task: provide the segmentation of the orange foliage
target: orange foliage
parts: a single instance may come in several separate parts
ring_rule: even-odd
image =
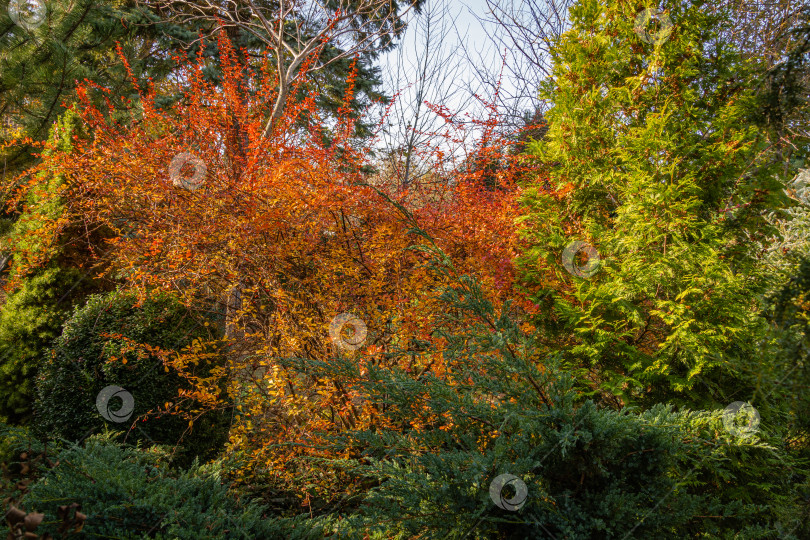
[[[311,93],[302,103],[289,103],[284,118],[269,136],[262,136],[268,105],[274,97],[274,75],[267,61],[261,69],[245,68],[222,36],[224,82],[219,88],[206,84],[201,75],[203,62],[186,67],[187,98],[166,112],[156,108],[152,91],[144,90],[139,103],[129,111],[133,121],[121,124],[91,104],[88,93],[100,90],[81,87],[79,113],[94,137],[93,141],[76,140],[74,151],[43,156],[43,167],[57,167],[67,179],[69,206],[89,224],[104,224],[118,234],[109,241],[110,272],[126,276],[126,285],[145,294],[153,287],[174,291],[189,304],[200,298],[238,300],[231,321],[239,331],[230,334],[228,364],[214,369],[206,380],[191,378],[195,389],[187,395],[213,407],[223,404],[218,385],[223,379],[236,408],[228,452],[245,459],[244,474],[269,469],[281,485],[293,486],[299,472],[290,465],[298,455],[317,455],[320,437],[336,430],[386,424],[385,418],[347,390],[353,381],[304,379],[279,366],[278,358],[299,357],[327,360],[339,352],[329,338],[328,327],[335,316],[348,311],[366,323],[367,335],[357,360],[361,378],[369,364],[397,365],[417,375],[429,370],[441,378],[449,375],[441,353],[443,344],[432,334],[446,308],[435,296],[447,283],[425,268],[425,255],[407,248],[424,241],[407,232],[410,226],[381,192],[402,203],[408,195],[382,181],[374,188],[363,183],[367,153],[351,139],[352,121],[343,114],[331,128],[332,145],[324,145],[318,129],[302,130],[294,122],[302,113],[322,124]],[[462,272],[477,276],[498,307],[509,297],[530,308],[514,290],[517,243],[515,186],[507,171],[501,174],[502,190],[487,193],[474,178],[465,178],[434,193],[431,201],[413,209],[413,216]],[[197,343],[180,354],[151,350],[183,375],[194,362],[208,361],[205,344]],[[418,339],[434,344],[435,353],[389,355]],[[486,148],[504,148],[503,142],[490,135]]]

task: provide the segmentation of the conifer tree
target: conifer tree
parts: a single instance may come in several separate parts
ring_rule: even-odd
[[[767,159],[767,139],[748,119],[757,99],[749,83],[757,66],[742,61],[738,53],[718,37],[728,23],[721,12],[712,12],[702,0],[666,0],[658,22],[642,26],[651,4],[613,0],[582,0],[570,10],[572,26],[553,47],[553,75],[541,88],[540,97],[554,104],[546,114],[550,128],[544,140],[531,144],[529,149],[547,164],[548,179],[527,184],[523,193],[526,251],[520,262],[527,287],[543,309],[536,322],[546,331],[541,341],[550,348],[563,350],[567,362],[580,370],[582,381],[612,403],[671,401],[694,406],[725,405],[746,393],[733,383],[736,366],[761,361],[757,353],[764,339],[763,324],[756,318],[757,298],[767,283],[757,272],[752,240],[763,239],[769,230],[761,211],[775,202],[774,164]]]
[[[39,141],[45,140],[53,123],[71,102],[77,83],[88,80],[112,90],[109,96],[116,105],[116,96],[134,95],[129,75],[118,57],[118,47],[129,63],[134,77],[143,85],[150,76],[158,83],[169,71],[172,62],[169,54],[173,48],[169,37],[191,39],[194,30],[164,23],[157,15],[137,6],[130,0],[107,0],[100,2],[85,0],[75,2],[35,0],[31,4],[45,16],[37,24],[21,25],[13,23],[13,1],[0,12],[0,115],[4,124],[18,129],[20,135]],[[22,144],[4,150],[2,156],[5,160],[4,173],[8,175],[23,169],[33,161],[32,146]],[[0,139],[4,142],[11,139],[12,130],[8,130]]]
[[[82,258],[82,243],[70,226],[54,237],[46,233],[45,223],[51,221],[64,221],[66,213],[65,206],[59,191],[65,180],[59,173],[40,174],[37,178],[38,189],[30,191],[25,202],[25,211],[0,240],[0,251],[15,254],[7,267],[7,276],[13,286],[0,312],[0,420],[5,422],[24,423],[31,419],[36,374],[46,351],[61,331],[62,324],[69,316],[74,306],[101,284],[77,267]],[[57,149],[64,152],[71,147],[72,136],[77,133],[77,115],[69,109],[51,129],[51,137]]]

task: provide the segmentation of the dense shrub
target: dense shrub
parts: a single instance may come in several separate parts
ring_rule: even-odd
[[[758,265],[760,254],[754,247],[774,232],[763,217],[778,201],[778,166],[762,158],[771,142],[747,119],[758,103],[749,81],[756,66],[720,37],[732,24],[726,4],[710,11],[703,1],[668,0],[659,4],[676,29],[642,41],[635,21],[644,4],[614,0],[579,0],[570,9],[571,26],[552,48],[553,71],[541,88],[540,98],[554,104],[544,113],[550,125],[544,140],[529,144],[528,152],[544,163],[549,175],[527,184],[521,196],[527,246],[519,261],[524,282],[542,308],[532,322],[547,330],[541,337],[550,351],[562,353],[569,366],[580,370],[583,385],[609,403],[619,401],[648,407],[659,401],[691,408],[724,407],[738,396],[749,400],[751,393],[735,372],[741,364],[750,364],[759,357],[767,329],[757,318],[757,297],[771,285],[772,275]],[[590,251],[587,265],[579,258]]]
[[[234,539],[315,538],[320,537],[304,527],[300,519],[278,520],[264,516],[262,507],[255,503],[241,500],[228,490],[228,486],[221,480],[216,467],[194,465],[188,470],[177,473],[166,464],[166,454],[154,447],[146,451],[114,443],[107,438],[95,436],[87,440],[86,446],[67,449],[59,454],[57,466],[47,471],[41,479],[33,484],[19,505],[27,512],[41,512],[45,514],[44,523],[36,530],[40,535],[47,532],[56,535],[56,507],[76,502],[81,504],[81,512],[88,516],[79,538],[162,539]]]
[[[0,311],[0,420],[20,424],[26,423],[31,417],[37,371],[43,357],[61,331],[61,327],[73,308],[89,294],[101,290],[101,284],[81,266],[88,255],[80,249],[75,229],[51,230],[49,224],[68,222],[63,196],[64,178],[57,170],[46,170],[34,176],[31,187],[22,201],[22,211],[16,220],[0,218],[0,259],[8,254],[10,258],[1,270],[4,274],[3,286],[12,289]],[[72,148],[71,137],[77,133],[77,116],[67,111],[51,128],[49,138],[60,151]],[[16,210],[13,204],[4,211]],[[3,205],[10,203],[6,198]]]
[[[362,497],[362,504],[339,521],[325,520],[350,539],[369,532],[373,538],[528,538],[693,538],[707,533],[717,538],[739,531],[747,538],[766,538],[778,532],[774,513],[780,508],[759,496],[779,486],[768,478],[752,498],[738,495],[763,477],[761,472],[783,466],[761,440],[738,441],[724,433],[720,413],[677,413],[662,405],[642,414],[622,413],[597,408],[590,402],[577,408],[556,399],[553,408],[529,407],[520,402],[487,414],[483,407],[450,407],[448,414],[460,419],[464,413],[477,419],[445,432],[395,434],[391,432],[354,434],[354,444],[368,447],[354,472],[379,484]],[[498,508],[489,493],[493,482],[501,474],[512,474],[526,484],[525,503],[517,512]],[[515,492],[506,488],[502,497],[509,499]],[[743,463],[756,465],[755,471],[746,471]],[[722,480],[727,491],[715,489]]]
[[[74,441],[105,427],[117,431],[129,431],[125,442],[143,441],[164,444],[177,444],[188,428],[188,422],[176,415],[152,416],[136,420],[150,410],[178,401],[178,390],[186,386],[185,381],[152,356],[121,352],[127,339],[165,349],[178,350],[188,345],[196,338],[210,338],[209,327],[192,317],[190,312],[169,295],[157,294],[150,297],[138,308],[135,295],[118,291],[104,295],[92,295],[84,307],[77,308],[66,324],[50,356],[43,366],[37,383],[36,426],[43,435],[59,437]],[[227,431],[225,413],[216,410],[200,418],[183,440],[179,455],[186,464],[192,454],[208,459],[223,442]],[[107,422],[98,411],[96,401],[100,391],[110,385],[120,386],[132,395],[134,402],[134,413],[126,422]],[[124,404],[113,398],[110,409],[115,412]],[[204,375],[211,366],[200,366],[194,375]]]
[[[771,331],[775,339],[771,350],[767,351],[767,362],[759,362],[749,367],[746,375],[756,384],[757,390],[755,397],[762,415],[772,419],[774,440],[786,451],[804,462],[810,461],[810,395],[807,391],[810,385],[810,259],[804,258],[793,271],[792,276],[766,299],[764,314],[772,324]],[[798,515],[804,524],[801,530],[803,537],[810,537],[810,473],[805,469],[787,471],[793,476],[791,489],[804,503]]]
[[[23,282],[21,288],[8,296],[0,314],[0,421],[22,423],[30,419],[34,397],[37,369],[45,353],[59,334],[63,323],[70,314],[70,308],[76,297],[82,293],[82,286],[75,287],[82,277],[78,270],[51,267],[38,271]]]
[[[446,324],[436,329],[448,343],[443,358],[451,377],[428,374],[416,379],[406,369],[381,367],[363,358],[318,361],[287,360],[286,366],[320,378],[335,377],[353,381],[346,390],[358,393],[363,405],[384,414],[370,430],[356,430],[334,436],[326,454],[344,456],[348,459],[310,459],[310,469],[321,471],[332,466],[357,480],[353,510],[321,517],[325,526],[352,539],[368,533],[373,538],[695,538],[703,536],[749,538],[800,538],[802,498],[792,484],[807,468],[776,441],[768,418],[754,428],[718,409],[707,411],[674,410],[671,405],[658,404],[646,410],[600,408],[578,391],[574,375],[564,369],[559,357],[538,354],[531,329],[524,330],[507,306],[497,313],[474,279],[463,275],[458,285],[447,288],[441,297],[447,306]],[[500,474],[512,474],[526,484],[525,504],[514,510],[499,508],[490,495],[491,484]],[[463,321],[466,332],[450,333],[444,329]],[[453,273],[435,262],[444,259],[439,251],[434,261],[436,270]],[[517,493],[506,488],[503,493],[506,498]]]

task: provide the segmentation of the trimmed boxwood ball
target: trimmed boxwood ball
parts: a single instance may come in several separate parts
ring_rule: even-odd
[[[107,429],[124,433],[126,444],[162,444],[174,446],[180,442],[176,455],[177,465],[188,464],[195,455],[204,460],[213,457],[225,442],[229,418],[221,411],[207,413],[194,422],[193,429],[186,433],[188,422],[177,415],[139,419],[140,416],[169,402],[178,402],[178,389],[188,388],[188,383],[173,371],[167,372],[159,359],[151,356],[139,359],[136,353],[121,354],[125,341],[111,334],[164,349],[179,350],[198,338],[205,340],[216,336],[211,334],[214,325],[206,326],[168,293],[154,293],[136,308],[137,296],[133,293],[115,291],[107,294],[91,295],[84,306],[77,308],[65,324],[62,333],[43,365],[38,376],[34,428],[40,435],[75,441]],[[97,397],[104,388],[112,385],[121,387],[132,396],[133,413],[124,421],[109,421],[102,416],[97,408]],[[108,410],[114,414],[125,404],[120,397],[112,397],[108,403]],[[211,368],[212,364],[199,366],[197,374],[204,376]]]

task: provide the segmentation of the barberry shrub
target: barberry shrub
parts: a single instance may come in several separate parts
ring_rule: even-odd
[[[318,362],[289,358],[285,367],[316,377],[339,377],[373,417],[370,427],[333,435],[317,446],[323,457],[304,460],[311,469],[341,471],[351,482],[342,502],[349,509],[319,517],[320,524],[340,537],[403,538],[683,538],[708,534],[716,538],[738,533],[744,537],[791,536],[802,501],[790,490],[791,470],[801,470],[800,463],[762,433],[747,428],[723,410],[676,410],[662,403],[646,410],[628,407],[621,411],[600,407],[577,390],[574,372],[566,369],[559,355],[548,355],[534,346],[536,330],[526,331],[507,303],[499,310],[489,300],[473,277],[458,274],[442,251],[434,247],[430,267],[455,283],[437,294],[447,316],[435,328],[446,344],[442,354],[449,376],[441,378],[427,372],[416,378],[405,369],[378,364],[369,358],[332,358]],[[430,350],[399,352],[408,355],[430,354]],[[305,434],[297,444],[312,444]]]
[[[276,92],[274,62],[243,64],[224,33],[220,37],[222,85],[212,85],[203,77],[208,60],[179,66],[187,98],[166,109],[158,106],[159,86],[143,88],[139,101],[126,110],[132,122],[121,122],[94,102],[107,91],[89,84],[79,89],[80,104],[75,108],[94,139],[76,141],[73,149],[44,156],[40,168],[58,168],[66,179],[65,198],[88,227],[104,227],[116,233],[93,262],[129,290],[170,290],[224,304],[228,364],[207,379],[193,374],[200,359],[194,348],[179,356],[154,344],[145,354],[155,356],[193,383],[193,394],[213,409],[235,404],[228,452],[242,460],[235,473],[248,482],[257,470],[274,471],[276,487],[307,497],[299,488],[303,476],[326,489],[322,471],[300,471],[288,465],[293,456],[318,450],[294,444],[302,435],[339,431],[369,420],[362,409],[353,409],[340,380],[290,377],[275,359],[300,354],[317,360],[331,354],[338,346],[328,332],[333,323],[350,313],[367,324],[366,346],[371,354],[399,349],[412,341],[429,341],[436,304],[421,301],[422,292],[438,286],[425,275],[418,252],[404,250],[413,239],[383,196],[408,204],[393,185],[363,185],[367,154],[353,144],[354,122],[350,113],[329,127],[314,104],[318,84],[304,76],[298,79],[303,102],[291,100],[278,125],[266,132],[266,105]],[[499,172],[499,193],[485,192],[470,171],[470,181],[453,186],[434,185],[411,199],[420,221],[433,232],[455,262],[480,279],[501,301],[514,295],[515,201],[505,194],[512,182]],[[397,358],[415,372],[428,369],[442,377],[445,370],[437,353],[433,358]],[[347,73],[347,104],[351,99],[357,70]],[[311,131],[295,121],[304,113],[312,118]],[[477,152],[482,163],[494,150]],[[500,146],[493,135],[488,146]]]

